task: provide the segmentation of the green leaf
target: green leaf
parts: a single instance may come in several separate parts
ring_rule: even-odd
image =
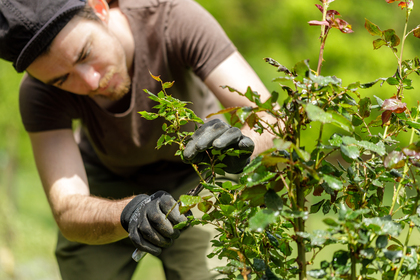
[[[278,150],[288,150],[293,144],[294,143],[287,141],[282,140],[284,139],[279,138],[275,138],[273,141],[273,143],[274,147]]]
[[[334,111],[329,111],[326,113],[330,113],[332,115],[333,121],[332,119],[332,124],[348,132],[352,132],[354,129],[352,125],[351,121],[350,121],[342,115],[341,115]]]
[[[336,270],[341,267],[346,265],[350,257],[349,254],[349,252],[343,250],[339,250],[333,253],[332,264],[334,269]]]
[[[241,199],[246,201],[256,197],[264,197],[265,193],[267,192],[267,188],[263,185],[256,185],[252,187],[249,187],[243,190],[241,195]]]
[[[274,211],[267,209],[258,212],[252,217],[250,218],[249,222],[249,226],[250,230],[254,231],[261,232],[270,224],[276,223],[279,213],[278,211]]]
[[[306,162],[310,160],[310,154],[304,150],[300,149],[296,147],[294,147],[294,150],[301,159]]]
[[[210,210],[213,205],[214,204],[210,201],[204,201],[199,203],[198,202],[197,208],[204,213],[206,213]]]
[[[380,28],[378,26],[367,19],[365,19],[365,27],[369,33],[373,36],[382,36],[382,32]]]
[[[141,114],[142,117],[148,120],[153,120],[159,117],[159,115],[155,113],[151,113],[144,111],[142,111],[137,113]]]
[[[311,276],[311,277],[316,279],[320,279],[324,278],[327,274],[327,272],[323,269],[314,269],[309,271],[308,270],[308,275]]]
[[[388,244],[388,236],[386,235],[379,235],[376,240],[376,247],[379,249],[387,248],[386,247]]]
[[[327,175],[323,175],[322,177],[323,179],[328,185],[331,189],[339,191],[342,190],[343,186],[343,182],[335,177]]]
[[[202,201],[202,198],[200,196],[182,195],[180,197],[181,206],[188,206],[186,207],[194,206],[198,203]]]
[[[325,199],[322,200],[314,204],[310,207],[310,214],[316,213],[319,212],[319,211],[324,203]]]
[[[360,156],[360,152],[358,147],[355,145],[341,145],[340,148],[342,153],[346,156],[351,159],[355,159],[359,157]]]
[[[358,145],[358,146],[376,153],[381,156],[385,155],[386,153],[386,151],[385,146],[383,142],[374,143],[366,141],[359,141],[355,144]]]
[[[374,50],[376,50],[387,44],[386,41],[380,38],[375,40],[374,39],[373,44]]]
[[[211,269],[222,274],[231,274],[237,271],[238,269],[237,267],[233,266],[225,266],[221,267],[216,267]]]
[[[328,225],[331,226],[336,227],[340,226],[339,225],[335,219],[331,218],[327,218],[323,219],[323,222]]]
[[[236,115],[237,115],[241,123],[245,123],[246,119],[253,113],[252,107],[242,107],[236,111]]]
[[[331,114],[324,111],[320,108],[310,103],[308,103],[305,107],[305,109],[307,113],[309,119],[313,121],[319,121],[322,123],[331,123],[333,120],[333,118]]]
[[[397,251],[392,251],[385,249],[383,249],[383,252],[386,258],[390,260],[395,263],[400,260],[403,256],[403,252],[399,250]]]
[[[276,211],[281,211],[283,208],[283,201],[275,191],[270,189],[270,190],[267,191],[264,196],[264,200],[267,207],[269,209]]]
[[[400,43],[400,39],[396,34],[395,30],[391,29],[388,29],[384,31],[383,30],[384,38],[390,46],[390,47],[394,47],[399,45]]]
[[[309,75],[310,69],[309,65],[308,60],[304,60],[295,64],[294,68],[293,69],[293,73],[298,76],[304,77],[308,77]]]
[[[397,79],[393,77],[388,77],[390,78],[387,78],[386,82],[390,85],[399,85],[399,83],[398,79]]]
[[[219,206],[225,216],[230,216],[230,214],[231,214],[237,209],[234,206],[230,205],[221,205]]]
[[[413,128],[418,129],[420,129],[420,123],[411,121],[406,121],[406,124]]]
[[[174,229],[178,229],[178,230],[182,229],[187,226],[187,225],[189,221],[187,220],[188,221],[181,222],[174,226],[173,227]]]
[[[343,141],[342,142],[342,137],[338,134],[333,134],[329,140],[330,145],[338,147],[340,147]]]

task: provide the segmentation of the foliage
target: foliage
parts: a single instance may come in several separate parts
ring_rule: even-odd
[[[408,245],[414,228],[420,228],[420,189],[417,180],[420,155],[420,144],[413,140],[420,130],[418,103],[411,110],[403,100],[406,93],[413,90],[411,75],[420,74],[420,61],[417,57],[403,60],[404,44],[409,35],[419,37],[420,27],[407,31],[409,18],[414,6],[414,1],[387,0],[388,4],[396,1],[407,17],[401,39],[393,29],[381,30],[379,26],[366,19],[365,28],[374,37],[373,48],[388,47],[397,59],[397,70],[392,76],[377,79],[369,83],[354,82],[344,86],[341,79],[334,76],[320,76],[326,39],[332,27],[344,33],[351,33],[351,26],[341,18],[337,11],[327,9],[334,0],[323,0],[321,5],[317,5],[323,16],[321,21],[309,21],[311,25],[321,25],[321,43],[317,72],[311,69],[307,60],[299,61],[290,70],[270,57],[265,60],[283,75],[274,79],[287,94],[286,100],[279,101],[279,93],[273,91],[271,99],[264,101],[250,87],[244,94],[226,86],[229,90],[244,96],[254,103],[254,107],[224,109],[218,113],[230,113],[232,125],[248,125],[260,133],[270,133],[276,136],[272,148],[256,157],[245,169],[238,184],[202,181],[204,187],[212,192],[214,203],[208,198],[181,196],[182,206],[187,209],[196,205],[205,213],[202,219],[191,219],[191,224],[214,224],[220,233],[213,242],[215,249],[209,257],[228,258],[229,265],[216,269],[230,279],[293,279],[298,275],[299,279],[313,278],[318,279],[374,279],[378,277],[389,279],[418,278],[420,273],[418,264],[419,246]],[[363,97],[360,91],[379,86],[394,87],[395,94],[386,99]],[[326,229],[309,232],[304,225],[320,211],[326,216],[323,220]],[[330,250],[341,244],[340,249],[330,251],[329,259],[321,260],[319,269],[308,269],[308,264],[313,263],[321,251]],[[302,146],[302,134],[308,130],[317,143],[312,150]],[[163,117],[175,114],[186,105],[176,100],[178,105],[165,112]],[[277,123],[268,123],[259,116],[262,111],[276,117]],[[395,137],[402,134],[409,134],[409,144],[402,147]],[[384,196],[386,188],[393,188],[392,198],[388,201]],[[167,101],[154,99],[161,113]],[[178,142],[181,151],[188,139],[182,134]],[[214,172],[214,165],[204,167],[204,172]],[[326,136],[328,126],[336,127],[334,132]],[[212,160],[217,161],[219,155],[212,153]],[[160,98],[173,98],[165,94],[159,94]],[[402,236],[403,229],[408,227],[408,231]],[[165,133],[164,139],[173,139]],[[312,198],[318,198],[317,202],[311,203]]]

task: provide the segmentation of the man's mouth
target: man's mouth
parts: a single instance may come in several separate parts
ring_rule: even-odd
[[[111,81],[115,73],[116,73],[115,68],[111,68],[111,70],[106,73],[104,77],[100,80],[99,85],[99,89],[102,91],[106,90],[110,85],[110,81]]]

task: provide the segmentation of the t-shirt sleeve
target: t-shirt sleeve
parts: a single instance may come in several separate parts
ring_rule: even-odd
[[[171,51],[180,59],[183,64],[189,67],[203,80],[209,75],[211,71],[233,53],[236,49],[218,22],[206,10],[193,0],[174,0],[168,18],[166,35],[169,39]]]
[[[59,129],[72,128],[72,119],[77,118],[71,105],[75,105],[75,101],[70,93],[62,91],[54,87],[46,85],[28,75],[25,75],[21,83],[19,95],[19,105],[22,122],[27,132],[36,132]]]

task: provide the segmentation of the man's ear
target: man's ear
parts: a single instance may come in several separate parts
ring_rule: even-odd
[[[95,13],[100,19],[106,23],[108,23],[109,17],[109,7],[107,2],[105,1],[107,0],[88,0],[88,4],[92,7]]]

